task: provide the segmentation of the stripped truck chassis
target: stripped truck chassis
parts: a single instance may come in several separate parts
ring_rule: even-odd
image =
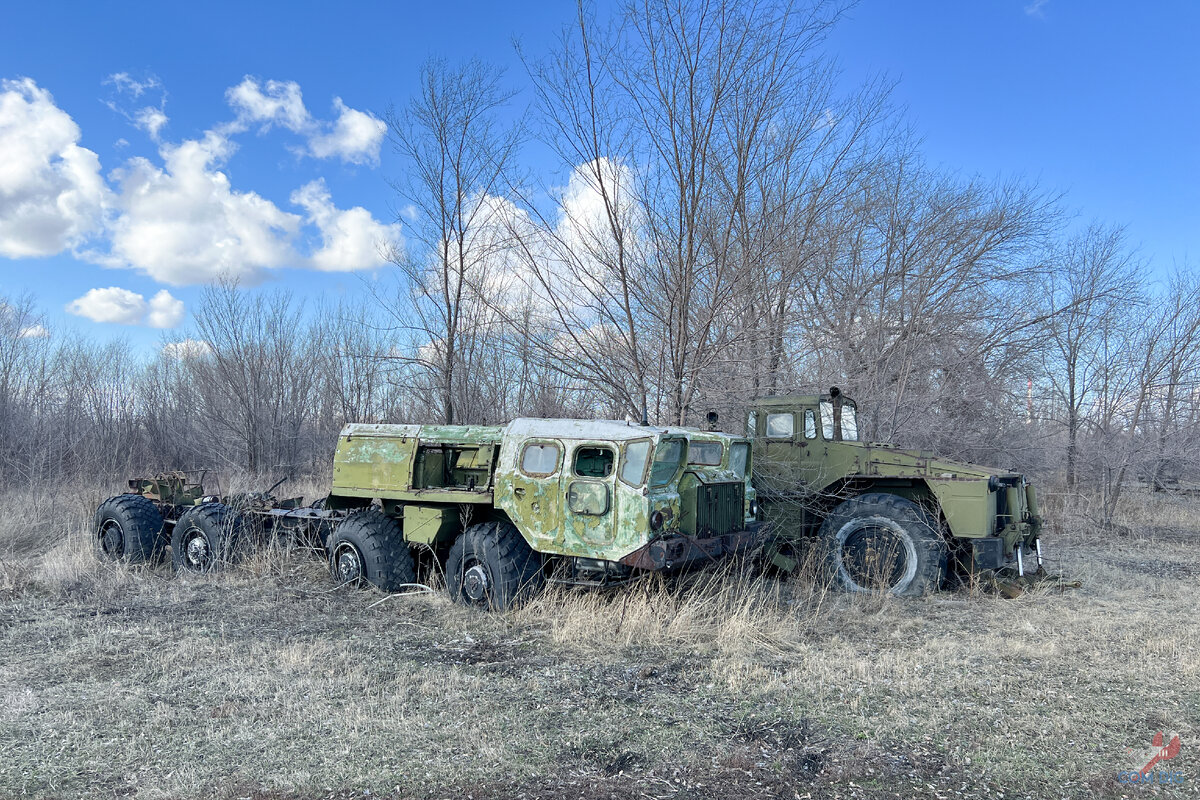
[[[206,490],[203,471],[177,471],[128,480],[128,492],[103,502],[96,512],[94,531],[98,554],[105,559],[155,563],[169,556],[176,571],[207,572],[222,568],[244,553],[277,540],[292,546],[323,552],[326,541],[347,512],[323,508],[323,502],[310,507],[300,507],[301,498],[277,499],[272,493],[283,481],[266,491],[224,495]]]

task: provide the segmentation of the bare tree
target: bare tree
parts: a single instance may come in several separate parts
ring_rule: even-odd
[[[408,206],[399,215],[411,244],[390,250],[389,259],[398,267],[403,280],[399,296],[388,306],[398,324],[417,334],[410,360],[435,376],[442,421],[452,424],[464,416],[456,407],[456,391],[472,384],[481,361],[477,346],[481,327],[489,322],[486,302],[498,269],[493,260],[505,248],[504,198],[513,162],[524,134],[521,125],[502,125],[498,113],[513,96],[501,86],[502,71],[475,59],[456,67],[436,58],[422,66],[419,92],[401,113],[394,110],[387,115],[392,144],[405,161],[408,172],[393,185]]]
[[[572,182],[552,212],[538,216],[546,245],[526,249],[530,270],[548,306],[554,344],[570,341],[569,377],[593,381],[620,407],[674,422],[685,422],[707,373],[721,365],[744,333],[739,321],[752,303],[753,258],[761,254],[763,227],[786,225],[797,192],[819,197],[843,154],[856,142],[862,119],[845,125],[833,116],[843,109],[830,101],[829,72],[817,49],[839,11],[827,3],[803,9],[775,1],[747,4],[717,2],[630,2],[623,6],[620,25],[604,29],[580,3],[574,30],[563,38],[559,53],[530,67],[552,145],[573,172]],[[794,186],[779,186],[781,172],[794,177]]]
[[[1130,310],[1143,305],[1137,273],[1138,265],[1127,245],[1123,229],[1093,224],[1084,232],[1068,240],[1056,255],[1058,269],[1051,273],[1049,297],[1052,315],[1048,323],[1049,346],[1046,352],[1046,376],[1054,396],[1063,411],[1061,422],[1066,430],[1065,478],[1068,491],[1076,489],[1080,431],[1090,407],[1097,403],[1097,396],[1108,399],[1110,407],[1120,399],[1110,397],[1116,384],[1115,371],[1133,358],[1129,352],[1128,325],[1132,320]]]

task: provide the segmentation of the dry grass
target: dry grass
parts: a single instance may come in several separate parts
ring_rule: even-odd
[[[186,798],[458,797],[698,797],[1121,796],[1117,773],[1132,766],[1157,729],[1179,731],[1185,751],[1168,766],[1187,775],[1186,792],[1199,780],[1193,746],[1200,728],[1200,627],[1193,614],[1200,596],[1200,510],[1189,500],[1145,496],[1129,519],[1146,523],[1137,535],[1104,538],[1060,522],[1046,544],[1057,565],[1084,588],[1062,592],[1048,586],[1011,601],[971,588],[916,600],[833,595],[806,579],[782,583],[739,570],[669,581],[654,579],[609,592],[553,591],[516,613],[489,616],[453,606],[439,594],[394,598],[332,587],[320,560],[268,547],[227,575],[177,580],[166,568],[126,568],[98,563],[85,536],[98,491],[0,497],[0,773],[0,796]]]

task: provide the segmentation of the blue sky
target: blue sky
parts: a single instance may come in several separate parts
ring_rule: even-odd
[[[446,2],[438,4],[392,3],[183,4],[7,3],[0,32],[0,74],[9,103],[0,110],[0,202],[0,295],[35,294],[51,328],[74,327],[102,339],[122,335],[148,351],[162,337],[186,328],[199,288],[189,266],[164,267],[163,248],[185,249],[201,262],[220,254],[262,262],[250,277],[313,300],[355,291],[373,273],[344,271],[362,252],[360,238],[392,232],[399,205],[388,183],[400,167],[371,121],[407,99],[426,56],[479,57],[506,68],[514,89],[526,84],[513,39],[534,55],[545,51],[572,14],[571,3]],[[925,141],[926,157],[964,174],[1023,175],[1065,195],[1078,219],[1123,223],[1156,271],[1200,253],[1200,4],[1182,1],[1147,4],[1021,0],[906,2],[863,0],[839,26],[827,46],[842,66],[847,87],[881,72],[899,81],[894,94]],[[17,195],[53,200],[45,214],[65,205],[71,220],[26,224],[12,209]],[[556,166],[534,147],[525,160],[550,183]],[[49,154],[58,159],[49,171],[11,167]],[[245,237],[230,250],[223,249],[228,225]],[[74,310],[126,322],[97,322],[66,309]],[[77,303],[92,290],[122,290]],[[62,155],[68,151],[73,169],[64,173]]]

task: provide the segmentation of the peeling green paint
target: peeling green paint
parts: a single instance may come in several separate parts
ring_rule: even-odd
[[[457,426],[350,425],[341,432],[335,457],[332,503],[341,508],[379,498],[386,512],[403,516],[406,539],[427,544],[446,541],[460,507],[476,507],[475,520],[480,514],[503,515],[513,522],[534,550],[544,554],[615,561],[634,553],[656,539],[695,534],[695,506],[697,486],[720,483],[749,487],[749,473],[740,476],[729,464],[729,444],[749,440],[687,429],[654,427],[602,420],[522,419],[501,427]],[[660,445],[673,440],[683,442],[682,458],[674,474],[661,485],[653,485],[651,463]],[[721,442],[724,448],[722,463],[711,467],[687,467],[687,441],[692,438]],[[526,467],[522,463],[527,447],[537,448]],[[733,517],[745,521],[746,509],[739,507]],[[661,526],[650,524],[655,511],[661,514]]]

